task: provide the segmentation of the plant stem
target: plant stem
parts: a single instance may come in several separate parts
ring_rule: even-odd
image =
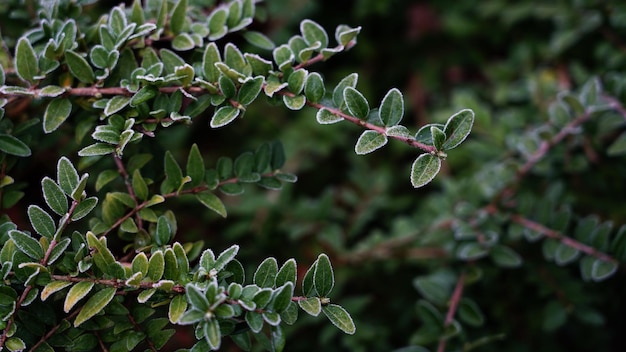
[[[462,272],[457,280],[453,293],[451,297],[448,310],[445,318],[444,325],[444,329],[450,325],[453,321],[461,299],[463,294],[464,287],[465,281],[465,272]],[[437,351],[440,352],[444,352],[447,340],[446,338],[440,338]]]

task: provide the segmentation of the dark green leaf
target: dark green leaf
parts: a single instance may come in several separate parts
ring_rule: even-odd
[[[9,233],[9,237],[13,240],[17,248],[22,252],[32,258],[36,260],[40,260],[44,257],[44,252],[42,247],[40,243],[32,237],[25,233],[17,230],[11,230]]]
[[[358,81],[358,73],[352,73],[341,80],[338,84],[333,90],[332,99],[336,107],[341,107],[344,101],[344,90],[348,87],[354,88]]]
[[[224,126],[235,120],[240,113],[240,110],[234,107],[230,106],[222,106],[217,110],[211,119],[210,124],[211,128],[216,128]]]
[[[0,133],[0,151],[4,152],[8,154],[22,157],[26,157],[31,155],[31,151],[29,147],[25,143],[13,136],[4,133]]]
[[[104,110],[104,114],[107,116],[110,116],[120,111],[125,107],[128,105],[132,98],[124,96],[118,95],[110,99],[107,103]]]
[[[113,298],[116,292],[116,288],[112,287],[107,287],[102,289],[93,295],[85,304],[79,313],[74,322],[74,326],[77,327],[97,314],[104,309]]]
[[[185,18],[187,12],[188,0],[181,0],[176,3],[171,16],[170,17],[170,28],[174,34],[179,34],[182,30],[185,23]]]
[[[319,297],[311,297],[304,300],[298,300],[298,304],[304,311],[310,315],[314,316],[318,316],[321,312],[322,308],[321,303],[321,301]]]
[[[320,297],[327,297],[332,290],[334,286],[334,273],[329,259],[326,254],[320,254],[317,259],[316,262],[313,281],[314,287],[316,291]]]
[[[464,243],[460,245],[457,249],[456,255],[459,259],[468,261],[473,260],[479,259],[489,254],[488,250],[478,242],[467,242],[469,243]]]
[[[355,146],[355,153],[358,155],[362,155],[370,153],[382,147],[387,144],[388,140],[387,135],[383,134],[371,130],[367,130],[362,133],[357,142]]]
[[[397,125],[401,120],[403,116],[404,112],[404,102],[403,97],[401,93],[398,89],[394,88],[394,89],[389,90],[383,99],[379,109],[379,113],[384,125],[388,127]]]
[[[473,300],[467,298],[463,298],[460,303],[458,309],[459,318],[468,324],[475,327],[481,327],[484,323],[484,316],[479,307]]]
[[[272,170],[278,170],[283,167],[284,164],[286,159],[283,144],[278,141],[276,141],[272,143],[271,150],[272,153],[270,162],[270,166]]]
[[[465,140],[470,133],[474,122],[475,116],[473,111],[465,108],[449,118],[444,128],[444,132],[447,137],[447,139],[443,145],[443,149],[447,150],[455,148]]]
[[[429,154],[422,154],[415,160],[412,166],[411,173],[411,182],[414,188],[418,188],[423,186],[427,184],[432,181],[439,171],[441,166],[441,160],[436,156]]]
[[[239,103],[246,106],[252,103],[257,97],[261,91],[264,83],[264,76],[258,76],[256,77],[247,79],[242,85],[240,89],[239,88],[238,99]]]
[[[59,215],[63,215],[67,213],[68,209],[68,202],[66,194],[63,191],[53,180],[46,176],[42,181],[42,188],[45,202],[55,213]]]
[[[495,245],[491,250],[490,254],[492,259],[498,266],[503,267],[512,268],[521,266],[523,260],[521,256],[509,247],[504,246],[500,245]]]
[[[279,287],[285,284],[285,283],[290,282],[295,285],[297,277],[297,266],[296,261],[292,258],[285,262],[278,272],[275,281],[275,287]]]
[[[326,48],[328,45],[328,35],[322,26],[311,20],[306,19],[301,22],[300,27],[301,32],[302,36],[308,45],[313,45],[317,42],[320,42],[322,48]]]
[[[96,156],[105,155],[110,154],[116,151],[115,146],[105,143],[95,143],[79,150],[78,155],[83,157]]]
[[[69,159],[65,157],[61,157],[58,162],[57,167],[57,183],[66,194],[71,195],[73,191],[78,185],[79,181],[79,177],[77,172],[73,165]]]
[[[351,335],[355,333],[356,329],[355,325],[350,315],[343,307],[334,304],[330,304],[322,307],[322,311],[331,322],[331,323],[337,327],[345,333]]]
[[[208,208],[214,211],[220,215],[225,218],[227,216],[227,212],[225,207],[221,199],[214,194],[210,192],[206,191],[207,192],[201,192],[196,194],[196,198],[204,205]]]
[[[52,239],[56,231],[56,226],[51,216],[41,208],[35,205],[30,205],[28,208],[28,214],[30,222],[33,227],[37,233],[50,239]]]
[[[51,101],[48,105],[44,114],[43,121],[43,128],[45,133],[50,133],[54,131],[68,118],[70,114],[72,109],[72,105],[69,99],[63,98],[58,98]]]
[[[72,75],[78,79],[82,82],[90,84],[95,81],[95,77],[94,72],[92,68],[86,60],[81,56],[73,51],[67,50],[65,54],[66,61]]]
[[[263,324],[263,318],[261,314],[256,312],[250,311],[246,313],[245,318],[246,322],[250,328],[253,332],[259,332],[262,330]]]
[[[26,37],[21,37],[18,41],[16,48],[14,65],[16,72],[20,78],[33,84],[38,73],[38,62],[36,54],[30,42]]]
[[[220,70],[216,68],[214,64],[217,62],[221,62],[220,54],[216,44],[214,42],[210,42],[207,46],[204,52],[202,64],[205,79],[210,82],[217,82],[220,74]]]
[[[273,287],[278,270],[278,265],[276,259],[272,257],[268,257],[259,266],[255,272],[253,282],[260,287],[265,288]]]
[[[221,338],[220,325],[216,319],[212,319],[205,322],[204,329],[205,338],[212,350],[219,350],[221,343]]]
[[[368,115],[370,110],[368,102],[364,96],[358,91],[352,87],[349,86],[344,89],[343,94],[343,98],[350,113],[354,116],[361,119],[365,119]]]
[[[437,127],[435,126],[431,126],[430,129],[431,135],[433,142],[434,147],[438,150],[441,150],[443,145],[446,138],[446,136],[444,132]]]
[[[194,187],[198,186],[202,183],[204,179],[205,169],[204,161],[202,156],[196,143],[194,143],[191,148],[188,157],[186,166],[187,174],[191,179],[190,186]]]
[[[148,85],[141,88],[131,99],[129,103],[131,107],[136,107],[141,104],[148,101],[156,96],[158,91],[156,87]]]
[[[288,282],[281,286],[275,292],[272,299],[272,307],[274,312],[280,313],[284,311],[288,307],[293,295],[294,285],[292,282]]]
[[[243,37],[251,44],[259,48],[267,50],[274,50],[275,46],[274,42],[265,35],[259,32],[255,31],[247,31],[243,33]]]
[[[593,263],[591,274],[592,279],[597,282],[602,281],[612,276],[617,271],[618,267],[617,263],[605,261],[601,259],[595,259]]]

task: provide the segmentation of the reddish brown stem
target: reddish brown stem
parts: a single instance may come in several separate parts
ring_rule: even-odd
[[[444,328],[449,326],[453,321],[459,305],[460,301],[462,297],[465,283],[465,274],[466,273],[462,272],[457,280],[453,293],[451,297],[448,310],[445,319],[444,324]],[[440,338],[437,352],[444,352],[447,340],[444,338]]]
[[[604,261],[612,263],[617,265],[619,262],[611,256],[599,251],[592,247],[584,244],[572,238],[566,236],[561,233],[546,227],[529,219],[523,217],[519,215],[512,215],[511,220],[529,229],[551,238],[559,240],[562,243],[579,251]]]

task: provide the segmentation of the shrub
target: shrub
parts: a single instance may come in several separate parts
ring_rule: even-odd
[[[138,0],[111,8],[104,1],[31,1],[11,0],[0,5],[4,49],[0,54],[0,205],[2,345],[10,350],[51,350],[216,349],[235,344],[246,350],[461,350],[607,350],[623,341],[613,327],[621,318],[619,265],[626,259],[623,199],[624,118],[623,63],[624,6],[592,1],[569,1],[557,4],[487,0],[480,4],[391,2],[279,2],[192,0]],[[406,14],[409,27],[404,28],[399,13]]]

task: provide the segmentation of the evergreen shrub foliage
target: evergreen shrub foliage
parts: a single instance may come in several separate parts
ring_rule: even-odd
[[[10,0],[0,3],[0,295],[0,347],[11,351],[247,350],[402,351],[557,351],[619,350],[626,342],[616,328],[626,311],[621,303],[626,255],[626,208],[623,203],[626,147],[626,54],[626,6],[597,0],[574,0],[542,4],[531,1],[434,2],[384,1],[130,0],[118,5],[105,0]]]
[[[335,278],[329,257],[321,253],[304,273],[297,292],[298,269],[293,258],[280,263],[273,257],[264,258],[247,280],[245,267],[236,257],[240,248],[236,243],[218,253],[204,247],[204,241],[178,242],[177,210],[167,206],[178,199],[195,198],[195,203],[226,218],[228,212],[220,195],[239,196],[251,183],[273,191],[297,180],[296,175],[282,170],[286,160],[283,144],[272,140],[260,143],[255,150],[235,155],[226,148],[217,160],[206,160],[197,143],[188,144],[182,159],[165,145],[155,146],[175,127],[218,129],[228,134],[227,125],[236,125],[255,101],[265,98],[290,110],[314,107],[319,124],[330,124],[346,120],[365,130],[355,143],[355,154],[369,154],[395,139],[421,150],[411,169],[410,180],[415,188],[433,180],[448,152],[466,140],[475,118],[472,110],[462,110],[443,124],[426,125],[414,135],[400,123],[404,114],[404,99],[400,90],[390,89],[377,108],[357,89],[358,73],[351,73],[330,88],[320,73],[312,71],[316,64],[353,47],[361,28],[338,25],[333,36],[313,20],[302,20],[299,33],[277,47],[265,34],[249,29],[255,20],[257,1],[135,0],[130,6],[118,5],[95,19],[85,15],[94,1],[31,1],[34,26],[15,38],[3,38],[7,50],[0,71],[0,99],[1,203],[4,210],[23,210],[30,226],[24,226],[3,214],[1,226],[1,325],[0,346],[12,350],[108,350],[161,349],[175,332],[171,325],[192,325],[197,342],[190,347],[192,351],[219,350],[224,335],[245,350],[251,349],[252,337],[266,350],[282,350],[287,342],[283,326],[296,323],[299,309],[312,316],[324,315],[337,329],[352,335],[357,329],[347,310],[330,300]],[[27,160],[45,152],[47,147],[61,153],[51,173],[34,183],[11,176]],[[236,44],[241,38],[258,48],[247,51]],[[38,146],[38,138],[49,141],[46,135],[57,136],[54,144]],[[210,117],[208,127],[193,122],[206,114]],[[42,197],[23,197],[39,193]]]

